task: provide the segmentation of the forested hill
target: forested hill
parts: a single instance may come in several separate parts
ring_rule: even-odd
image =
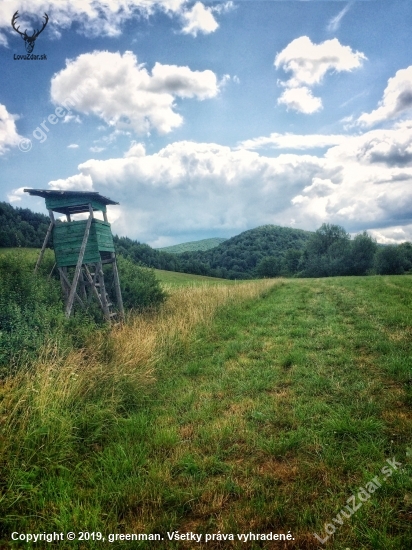
[[[49,217],[42,214],[35,213],[28,209],[16,208],[5,202],[0,202],[0,247],[30,247],[39,248],[42,246],[48,226],[50,222]]]
[[[282,261],[290,254],[294,257],[300,258],[304,248],[312,233],[307,231],[270,225],[266,225],[242,233],[225,241],[216,247],[206,251],[199,251],[171,254],[153,249],[146,245],[141,244],[124,237],[114,237],[118,252],[135,260],[156,268],[233,279],[245,279],[257,277],[259,273],[259,264],[268,257],[275,257]]]
[[[226,238],[210,238],[200,240],[187,242],[175,245],[159,248],[157,250],[170,253],[179,254],[185,252],[199,251],[203,251],[211,249],[216,247],[223,242],[227,240]]]
[[[207,266],[213,275],[226,278],[252,278],[257,276],[260,264],[266,257],[275,257],[282,261],[289,251],[295,251],[300,256],[312,233],[307,231],[271,225],[265,225],[241,233],[225,241],[217,247],[205,252],[197,252],[179,254],[182,263],[188,262],[192,267],[197,266],[200,271],[202,266]]]

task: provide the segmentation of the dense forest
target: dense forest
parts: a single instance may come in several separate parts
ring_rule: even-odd
[[[42,246],[47,229],[50,222],[49,217],[42,214],[34,213],[30,209],[14,208],[9,204],[5,202],[0,202],[0,247],[28,247],[39,248]]]
[[[147,245],[126,237],[113,237],[117,253],[143,266],[172,271],[232,279],[249,279],[259,277],[293,276],[298,277],[322,277],[342,275],[399,274],[412,271],[412,244],[407,242],[397,245],[379,245],[371,236],[364,232],[351,238],[344,228],[337,225],[324,224],[315,232],[270,225],[266,225],[246,231],[208,250],[174,253],[154,249]],[[15,208],[6,203],[0,203],[0,247],[41,247],[48,224],[48,218],[41,214],[36,214],[27,209]]]

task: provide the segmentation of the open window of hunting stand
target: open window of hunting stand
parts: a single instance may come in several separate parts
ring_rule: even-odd
[[[75,301],[82,309],[87,309],[93,300],[97,301],[105,318],[109,322],[118,316],[124,318],[124,312],[118,271],[111,228],[107,218],[107,206],[119,204],[95,192],[25,189],[28,194],[45,198],[51,221],[35,268],[36,272],[52,235],[56,263],[64,296],[66,317],[70,317]],[[73,220],[72,215],[88,212],[87,219]],[[61,222],[55,219],[54,213],[66,215],[66,221]],[[103,221],[94,217],[95,211],[102,212]],[[104,265],[110,266],[111,270],[107,269],[103,270]]]

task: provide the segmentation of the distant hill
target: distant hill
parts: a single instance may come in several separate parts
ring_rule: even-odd
[[[178,254],[186,252],[205,251],[216,247],[228,239],[224,238],[210,238],[201,240],[188,242],[166,247],[158,248],[157,250],[174,254]]]

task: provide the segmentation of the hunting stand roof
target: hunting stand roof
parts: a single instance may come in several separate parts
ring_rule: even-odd
[[[70,191],[33,189],[24,189],[24,191],[34,196],[45,198],[46,202],[46,209],[54,211],[66,215],[89,212],[89,204],[91,204],[93,209],[99,211],[106,212],[106,205],[118,205],[119,203],[101,195],[98,192]]]

